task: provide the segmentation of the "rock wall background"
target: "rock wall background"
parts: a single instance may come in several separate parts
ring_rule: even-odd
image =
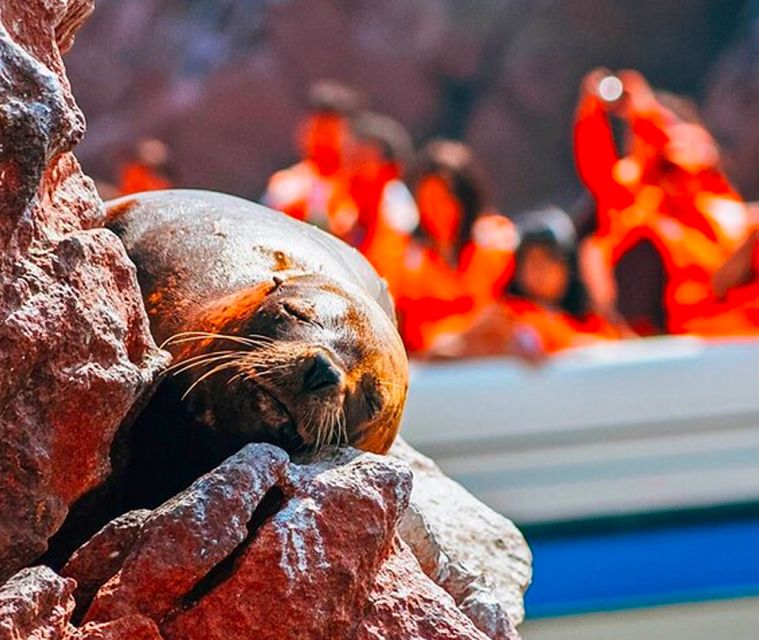
[[[115,165],[139,135],[151,135],[166,140],[173,150],[180,184],[213,188],[253,198],[258,197],[268,174],[293,160],[292,133],[310,81],[329,76],[350,82],[368,93],[371,105],[400,119],[420,142],[433,135],[462,137],[474,146],[493,178],[496,203],[509,213],[551,200],[568,205],[581,193],[572,165],[570,123],[580,76],[595,65],[639,68],[658,86],[698,98],[731,153],[728,164],[747,197],[759,198],[759,180],[755,166],[759,122],[755,97],[759,80],[756,28],[750,26],[756,0],[382,0],[102,0],[67,61],[72,82],[89,122],[89,132],[79,152],[85,167],[95,178],[113,180]]]
[[[133,266],[120,242],[111,232],[97,228],[104,207],[90,179],[83,174],[71,150],[82,137],[85,122],[75,102],[64,73],[60,52],[70,47],[72,35],[93,7],[89,0],[59,2],[0,0],[0,444],[0,582],[43,553],[77,501],[106,480],[111,470],[110,451],[119,426],[166,360],[151,338]]]

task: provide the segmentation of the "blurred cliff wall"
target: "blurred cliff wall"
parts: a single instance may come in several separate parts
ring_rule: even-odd
[[[97,178],[112,180],[115,167],[139,135],[158,136],[172,147],[179,185],[218,189],[256,199],[270,173],[294,160],[293,132],[310,81],[323,77],[334,77],[364,89],[373,108],[392,114],[408,126],[417,142],[436,135],[459,136],[473,145],[491,174],[496,205],[511,213],[552,200],[568,206],[581,192],[571,159],[571,122],[579,77],[593,66],[640,68],[657,86],[701,99],[709,95],[709,113],[725,136],[741,136],[730,128],[737,107],[723,106],[725,76],[750,53],[756,62],[756,36],[750,38],[750,4],[742,0],[223,0],[98,0],[95,12],[67,60],[74,90],[89,121],[88,133],[79,153],[86,170]],[[739,111],[759,133],[757,101]],[[740,186],[749,185],[755,198],[759,187],[752,166],[751,180],[741,176]],[[743,154],[753,160],[759,144]]]

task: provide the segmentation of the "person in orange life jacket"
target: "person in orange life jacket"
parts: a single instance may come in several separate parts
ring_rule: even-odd
[[[141,139],[136,146],[133,159],[123,164],[119,172],[118,191],[119,195],[127,195],[147,191],[169,189],[174,185],[170,177],[169,154],[167,146],[161,141],[154,139]]]
[[[351,130],[351,120],[357,112],[360,102],[358,94],[344,85],[331,81],[320,81],[312,85],[309,94],[310,112],[299,126],[297,132],[298,145],[302,151],[303,159],[291,167],[277,172],[270,178],[263,199],[264,204],[298,219],[312,223],[342,238],[347,238],[357,221],[358,211],[350,192],[346,164],[353,142]]]
[[[723,312],[716,320],[727,318],[734,320],[732,332],[724,331],[720,334],[743,335],[754,335],[759,332],[759,224],[754,219],[754,228],[743,243],[712,276],[712,287],[715,295],[722,305]],[[707,333],[697,320],[692,323],[696,332]],[[711,322],[708,329],[714,329]]]
[[[354,121],[354,133],[356,141],[351,159],[351,193],[358,207],[358,221],[348,241],[361,251],[387,281],[391,291],[396,290],[405,251],[410,243],[411,235],[419,224],[419,213],[413,197],[401,178],[413,152],[413,147],[410,137],[401,124],[386,116],[365,111]]]
[[[402,274],[394,291],[400,320],[401,332],[410,351],[429,353],[438,335],[462,334],[477,318],[478,314],[500,296],[509,278],[516,237],[513,225],[507,218],[488,209],[484,176],[468,147],[458,141],[437,140],[428,144],[420,153],[415,167],[413,185],[420,216],[420,223],[402,261]]]
[[[580,278],[577,267],[577,249],[575,228],[569,216],[559,208],[552,207],[522,215],[518,222],[520,240],[515,255],[515,269],[504,303],[513,315],[513,339],[531,344],[534,351],[549,354],[574,346],[579,346],[601,340],[621,337],[618,330],[592,311],[586,289]]]
[[[679,108],[679,114],[663,105],[639,73],[626,70],[613,77],[603,70],[596,70],[585,78],[575,126],[575,154],[579,174],[597,201],[597,229],[581,249],[581,271],[588,284],[595,306],[611,319],[618,319],[618,300],[626,298],[626,292],[618,291],[614,272],[634,250],[646,249],[652,260],[660,260],[666,281],[659,286],[661,310],[626,319],[640,333],[683,332],[689,319],[709,312],[713,298],[709,281],[712,273],[738,245],[748,231],[748,215],[745,207],[720,170],[718,147],[707,131]],[[628,126],[630,154],[618,158],[608,118],[612,113],[620,116]],[[646,286],[638,279],[630,278],[638,289]],[[648,269],[654,278],[658,278],[657,269]],[[657,305],[649,301],[643,306],[647,309]]]

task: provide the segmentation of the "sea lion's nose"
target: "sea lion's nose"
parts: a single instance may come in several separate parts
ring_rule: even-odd
[[[313,392],[340,384],[341,380],[341,375],[339,370],[329,357],[322,353],[316,353],[304,367],[303,387],[302,388],[303,392]]]

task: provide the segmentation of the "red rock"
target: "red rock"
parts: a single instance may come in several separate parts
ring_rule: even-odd
[[[132,616],[103,624],[89,624],[77,629],[69,623],[74,606],[72,594],[76,585],[74,580],[60,577],[47,567],[39,566],[20,571],[0,587],[0,640],[162,640],[155,623],[142,616]]]
[[[84,545],[75,552],[60,572],[62,576],[76,580],[77,587],[74,593],[78,611],[86,611],[98,589],[117,573],[138,537],[145,522],[152,513],[148,510],[137,510],[128,512],[110,522]]]
[[[0,640],[40,639],[51,640],[64,640],[71,629],[68,622],[74,607],[74,602],[71,595],[76,585],[73,580],[62,578],[46,567],[40,566],[20,571],[0,587]]]
[[[392,542],[396,523],[406,506],[410,485],[410,475],[403,465],[379,456],[346,452],[340,459],[301,467],[291,466],[287,504],[264,524],[240,557],[231,576],[202,597],[196,605],[162,625],[162,631],[167,639],[194,637],[212,640],[240,637],[254,637],[261,640],[338,640],[351,638],[362,612],[377,569],[386,556]]]
[[[364,618],[360,624],[354,640],[487,640],[488,636],[479,631],[459,609],[449,595],[425,576],[414,556],[405,544],[398,540],[393,552],[381,567],[369,598]]]
[[[399,534],[415,555],[426,575],[452,596],[459,609],[471,619],[475,626],[493,640],[513,640],[519,636],[515,628],[524,618],[523,595],[530,583],[532,558],[525,539],[513,523],[483,504],[457,483],[445,476],[432,460],[420,454],[402,440],[397,440],[391,453],[409,465],[414,473],[414,483],[409,507],[399,526]]]
[[[103,482],[110,472],[109,454],[117,428],[165,360],[152,341],[133,269],[117,239],[109,231],[94,229],[103,215],[102,203],[70,151],[82,136],[85,122],[69,90],[59,50],[70,45],[73,35],[92,7],[91,0],[28,1],[0,0],[0,57],[4,63],[0,83],[0,341],[0,512],[14,516],[0,518],[0,581],[44,552],[50,537],[59,529],[73,503]]]
[[[75,630],[68,636],[66,640],[163,640],[156,624],[150,619],[140,615],[132,615],[110,622],[100,624],[96,623],[89,623],[80,628]]]
[[[84,620],[101,622],[140,612],[159,623],[184,605],[183,601],[198,583],[235,550],[248,537],[248,527],[254,512],[264,497],[284,476],[288,458],[284,451],[270,445],[248,445],[210,473],[200,478],[187,489],[154,511],[147,517],[120,568],[98,591]]]
[[[132,541],[118,571],[98,590],[84,620],[101,623],[138,613],[155,620],[167,640],[183,638],[213,639],[244,637],[309,640],[351,638],[362,615],[377,570],[389,552],[398,520],[406,508],[410,488],[410,474],[405,465],[389,458],[348,450],[333,458],[303,466],[289,464],[286,454],[272,445],[249,445],[151,514],[143,521],[133,542],[131,530],[124,536]],[[91,566],[98,556],[118,544],[113,539],[117,527],[110,525],[74,555],[68,568]]]

